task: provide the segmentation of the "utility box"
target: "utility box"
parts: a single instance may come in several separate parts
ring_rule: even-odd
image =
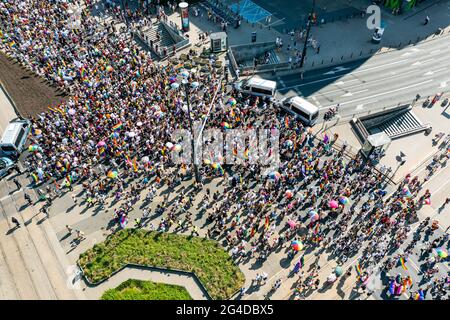
[[[227,34],[224,32],[216,32],[218,33],[213,33],[210,35],[211,47],[211,52],[215,53],[220,52],[227,51],[228,45]]]

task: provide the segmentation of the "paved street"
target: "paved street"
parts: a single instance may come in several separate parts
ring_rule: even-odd
[[[450,77],[448,71],[450,67],[450,62],[447,57],[450,53],[450,36],[446,36],[442,40],[432,41],[413,46],[397,51],[375,56],[368,60],[352,62],[324,69],[305,72],[303,81],[298,74],[275,77],[272,78],[278,81],[280,96],[287,96],[300,95],[305,97],[311,102],[315,104],[323,111],[340,104],[340,110],[339,114],[343,117],[348,117],[353,115],[381,109],[385,107],[392,107],[400,103],[404,104],[411,103],[418,92],[423,98],[442,92],[447,93],[450,89]]]
[[[110,82],[94,109],[80,104],[69,118],[69,111],[53,112],[37,124],[44,136],[33,133],[31,138],[46,150],[41,153],[23,153],[20,164],[31,171],[20,175],[12,174],[0,180],[0,299],[98,299],[102,291],[132,276],[142,279],[149,277],[157,281],[184,284],[196,292],[195,298],[204,298],[204,294],[188,279],[166,275],[127,270],[101,286],[93,288],[76,276],[78,256],[120,228],[116,213],[125,212],[128,219],[127,228],[134,228],[146,209],[150,215],[142,227],[147,230],[160,230],[188,235],[198,228],[198,236],[215,238],[234,258],[246,276],[245,295],[237,295],[232,299],[294,299],[301,273],[303,282],[312,269],[318,269],[313,278],[321,281],[314,290],[310,283],[300,296],[307,299],[386,299],[387,274],[380,267],[386,257],[366,268],[370,259],[366,253],[384,241],[370,242],[378,230],[386,231],[388,258],[405,252],[421,221],[428,217],[439,221],[439,228],[429,237],[420,236],[428,243],[445,234],[450,226],[450,206],[441,207],[449,193],[450,166],[444,164],[420,187],[418,198],[429,188],[431,205],[419,205],[418,220],[411,225],[399,250],[394,249],[396,236],[404,231],[403,225],[416,206],[399,196],[402,208],[398,210],[386,202],[396,192],[398,185],[384,183],[376,171],[338,153],[340,148],[320,136],[314,140],[310,132],[285,115],[274,114],[272,109],[246,106],[240,120],[223,111],[230,92],[223,92],[211,122],[223,126],[225,120],[237,125],[257,126],[268,123],[284,131],[283,141],[295,145],[293,151],[283,142],[282,180],[268,179],[248,166],[243,170],[229,166],[221,172],[202,165],[202,175],[206,183],[201,191],[194,190],[193,178],[163,156],[168,140],[164,135],[185,120],[180,101],[184,97],[175,91],[154,93],[153,89],[169,81],[169,72],[165,74],[158,68],[153,69],[142,59],[142,68],[137,68],[139,55],[128,49],[130,64],[123,58],[122,72],[112,71],[104,76]],[[279,85],[279,97],[301,94],[324,111],[340,102],[340,116],[348,120],[353,115],[411,102],[418,92],[424,97],[440,92],[448,93],[450,86],[450,36],[446,35],[436,40],[358,61],[306,72],[303,80],[297,75],[274,76]],[[406,271],[397,262],[387,275],[410,275],[414,284],[409,290],[413,292],[428,285],[422,279],[426,257],[420,251],[428,246],[420,241],[406,260]],[[68,188],[49,181],[33,185],[30,174],[39,166],[70,183]],[[166,117],[153,122],[149,105],[165,102],[168,95],[173,95]],[[200,100],[215,90],[214,82],[219,80],[208,75],[198,76],[206,91],[195,96]],[[359,262],[370,274],[368,290],[363,294],[355,269]],[[47,218],[40,210],[44,202],[37,201],[37,191],[47,188],[52,201]],[[113,150],[120,143],[127,152],[117,155],[111,151],[104,159],[98,149],[103,138]],[[325,281],[338,265],[352,273],[349,277],[343,276],[330,286]],[[330,200],[348,194],[350,205],[331,209]],[[437,263],[440,271],[433,277],[441,279],[449,275],[449,259]],[[83,61],[93,77],[98,71],[96,54]],[[305,249],[290,257],[293,238],[305,240]],[[123,43],[98,43],[112,52],[130,44],[120,38]],[[428,159],[413,172],[422,181],[427,175]],[[269,275],[266,283],[257,287],[253,280],[261,272]],[[65,174],[59,174],[60,166],[64,172],[76,171],[85,185]],[[301,256],[305,258],[299,274],[293,274],[292,269]],[[194,114],[200,115],[206,107],[193,101]],[[147,77],[141,92],[135,91],[139,77]],[[143,162],[144,155],[157,163],[150,170]],[[320,224],[312,219],[311,210],[321,211]],[[271,286],[279,279],[283,280],[279,289],[269,294]],[[0,106],[5,115],[11,115],[11,108],[3,102]],[[81,240],[66,227],[83,232],[85,239]],[[120,178],[104,177],[112,167]],[[30,194],[34,203],[27,206],[24,193]],[[435,117],[445,129],[448,119]],[[18,229],[11,220],[14,215],[22,225]],[[438,245],[448,250],[450,244],[447,239]],[[246,101],[235,101],[236,109],[242,108]],[[128,154],[138,159],[130,167]],[[116,123],[104,120],[120,118],[119,129]],[[239,176],[239,182],[229,176],[229,171]],[[344,246],[336,239],[348,237]],[[22,186],[16,188],[13,178],[18,179]],[[66,159],[64,167],[54,159]],[[431,144],[431,135],[421,139]],[[6,125],[4,120],[0,125],[0,134]],[[147,198],[153,186],[155,195]],[[82,83],[76,90],[87,90]],[[407,291],[400,299],[410,298]],[[316,239],[318,234],[328,239]],[[286,242],[276,242],[284,236]],[[149,126],[139,129],[143,122]],[[211,195],[205,196],[206,188]]]

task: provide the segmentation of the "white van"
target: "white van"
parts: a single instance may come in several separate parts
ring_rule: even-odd
[[[16,118],[9,123],[4,133],[0,143],[0,153],[7,156],[11,158],[17,158],[23,150],[28,135],[31,129],[31,123],[29,120]]]
[[[319,110],[316,106],[302,98],[297,96],[293,97],[287,98],[281,100],[279,106],[285,110],[289,113],[293,115],[303,123],[308,126],[312,126],[316,123],[319,114]]]
[[[248,94],[256,96],[267,97],[273,98],[275,95],[277,87],[277,83],[274,81],[266,80],[261,78],[251,77],[251,78],[237,82],[235,85],[235,89],[245,94]]]

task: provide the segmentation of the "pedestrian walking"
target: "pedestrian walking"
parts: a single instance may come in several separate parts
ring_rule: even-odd
[[[22,186],[20,182],[15,178],[13,180],[14,184],[15,183],[17,190],[20,190]]]
[[[18,220],[14,217],[11,218],[11,219],[14,224],[16,224],[16,228],[22,227],[21,226],[21,225]]]
[[[69,234],[72,234],[73,230],[73,229],[70,225],[66,225],[66,229],[67,229]]]

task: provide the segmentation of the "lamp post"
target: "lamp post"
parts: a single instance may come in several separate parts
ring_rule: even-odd
[[[308,18],[306,33],[306,36],[301,59],[300,64],[300,68],[302,68],[304,64],[304,60],[306,55],[307,49],[307,44],[311,27],[311,22],[315,7],[315,0],[313,0],[313,3],[311,12]]]
[[[191,116],[191,112],[189,98],[189,83],[187,79],[183,79],[182,83],[184,87],[186,96],[187,110],[189,123],[191,134],[191,140],[192,156],[192,160],[194,168],[195,179],[197,183],[200,183],[200,176],[198,168],[198,165],[196,161],[196,152],[194,140],[195,136],[194,133],[192,120]]]
[[[194,140],[195,137],[191,115],[191,111],[189,98],[190,88],[191,87],[194,89],[198,87],[199,84],[196,82],[188,83],[190,82],[186,79],[190,76],[189,75],[187,71],[183,71],[182,75],[183,79],[181,81],[183,87],[184,87],[186,98],[187,111],[190,131],[191,133],[192,164],[193,164],[194,170],[195,179],[198,184],[201,180],[197,162],[196,161],[196,152]]]

